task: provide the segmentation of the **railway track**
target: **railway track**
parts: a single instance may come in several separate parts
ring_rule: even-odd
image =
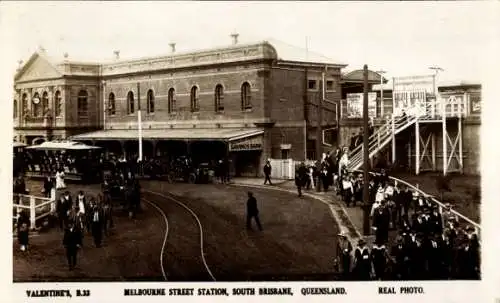
[[[152,205],[163,215],[167,226],[161,252],[160,263],[165,280],[172,281],[217,281],[206,261],[204,249],[204,236],[202,224],[194,211],[187,205],[170,194],[164,193],[160,193],[148,190],[142,190],[142,200]],[[192,222],[192,224],[186,224],[186,222]]]

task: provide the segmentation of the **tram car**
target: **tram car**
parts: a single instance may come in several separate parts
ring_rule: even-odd
[[[173,182],[178,181],[182,182],[186,182],[191,184],[198,183],[208,183],[212,182],[214,171],[213,167],[208,163],[201,163],[197,165],[194,164],[189,157],[183,156],[173,160],[170,166],[169,179]]]
[[[53,175],[58,171],[64,171],[66,180],[78,181],[82,181],[86,183],[93,183],[102,181],[100,159],[102,151],[101,147],[90,146],[83,143],[70,141],[49,141],[38,145],[30,146],[26,147],[26,151],[30,154],[30,161],[28,168],[27,175],[34,178],[43,177],[48,174]]]

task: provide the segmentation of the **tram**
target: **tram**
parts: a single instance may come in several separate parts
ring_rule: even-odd
[[[53,175],[58,171],[64,171],[66,180],[81,181],[88,183],[99,182],[102,180],[101,171],[101,158],[102,150],[100,147],[90,146],[83,143],[70,141],[51,141],[36,145],[26,147],[26,164],[27,170],[26,174],[31,177],[42,177],[48,174]]]

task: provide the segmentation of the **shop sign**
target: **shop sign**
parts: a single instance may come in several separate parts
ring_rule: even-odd
[[[247,151],[258,150],[262,150],[263,141],[262,139],[262,135],[257,135],[259,136],[255,136],[241,139],[230,142],[229,146],[229,150],[232,151]]]
[[[346,98],[347,104],[347,118],[363,118],[363,93],[353,93],[351,94],[347,94]],[[370,92],[368,95],[368,117],[376,117],[376,108],[377,94],[374,92]]]

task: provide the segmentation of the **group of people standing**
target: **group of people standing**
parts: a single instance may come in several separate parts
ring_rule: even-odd
[[[339,235],[338,254],[337,262],[344,278],[357,280],[384,279],[415,280],[479,279],[480,273],[480,246],[476,230],[471,226],[461,226],[457,217],[453,213],[448,203],[442,211],[427,198],[412,191],[409,187],[400,185],[391,181],[384,170],[370,178],[369,190],[371,226],[375,236],[375,240],[370,250],[365,241],[361,239],[353,255],[351,245],[344,234]],[[347,188],[355,194],[351,195],[345,193],[346,187],[340,191],[347,205],[346,196],[355,201],[361,201],[363,184],[363,178],[358,178],[352,182],[356,184]],[[395,243],[390,240],[390,230],[397,234]]]

